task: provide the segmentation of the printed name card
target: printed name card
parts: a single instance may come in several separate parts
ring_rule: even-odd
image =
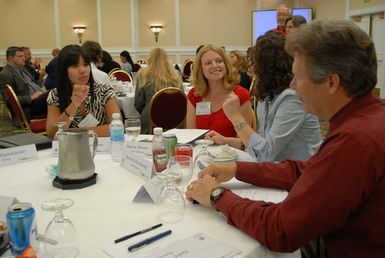
[[[27,145],[15,147],[4,149],[0,149],[0,166],[2,166],[21,162],[33,160],[38,159],[38,155],[37,153],[36,146],[33,144],[29,145]]]
[[[99,153],[109,153],[110,151],[110,138],[108,137],[98,137],[98,144],[96,152]],[[58,157],[59,145],[59,144],[57,140],[53,141],[52,142],[52,156]],[[93,141],[91,137],[90,140],[90,147],[92,153],[92,147]]]
[[[151,161],[148,160],[144,158],[139,155],[135,154],[128,150],[123,151],[123,158],[122,165],[126,170],[147,180],[151,179],[155,174],[155,169]]]
[[[147,157],[152,157],[152,142],[148,142],[130,141],[126,141],[125,144],[126,150],[138,155],[144,155]]]

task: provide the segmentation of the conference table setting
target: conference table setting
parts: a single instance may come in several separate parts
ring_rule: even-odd
[[[88,131],[82,138],[66,137],[52,142],[52,148],[36,151],[34,144],[0,150],[0,222],[8,221],[12,207],[33,207],[36,226],[32,225],[30,244],[39,257],[281,257],[301,258],[299,250],[292,253],[279,253],[271,251],[235,227],[228,224],[225,216],[211,208],[185,200],[184,192],[189,182],[197,178],[197,173],[211,162],[254,161],[247,153],[228,146],[217,146],[201,138],[208,130],[188,129],[172,129],[166,134],[176,134],[178,144],[169,152],[167,168],[162,172],[157,172],[152,159],[152,135],[140,135],[133,139],[125,139],[121,162],[115,162],[111,159],[110,148],[110,141],[108,137],[89,137]],[[280,202],[287,196],[287,191],[257,187],[234,179],[221,185],[239,195],[250,199]],[[9,248],[2,257],[14,257]],[[181,176],[176,179],[174,171],[179,171]],[[78,167],[83,168],[77,173],[72,172]]]

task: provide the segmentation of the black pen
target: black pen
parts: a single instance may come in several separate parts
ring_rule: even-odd
[[[113,241],[116,243],[119,243],[120,242],[128,239],[138,235],[141,234],[142,234],[155,229],[162,226],[162,223],[155,225],[151,227],[144,229],[128,235],[122,237]]]
[[[144,240],[137,243],[128,247],[128,251],[132,252],[144,246],[152,243],[158,240],[159,240],[164,237],[171,234],[172,231],[170,230],[168,230],[159,234]]]

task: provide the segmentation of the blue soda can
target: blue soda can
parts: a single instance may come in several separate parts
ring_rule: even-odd
[[[37,252],[36,248],[37,248],[36,238],[37,232],[37,227],[35,219],[35,211],[30,203],[18,203],[11,206],[8,209],[7,215],[6,215],[8,227],[8,232],[11,246],[12,254],[16,256],[22,254],[25,249],[30,246]]]

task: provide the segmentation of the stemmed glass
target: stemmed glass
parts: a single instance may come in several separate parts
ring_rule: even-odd
[[[53,240],[54,241],[45,241],[44,244],[46,255],[45,257],[66,258],[74,257],[78,256],[79,252],[78,241],[77,233],[73,224],[70,219],[63,215],[63,210],[71,207],[74,203],[73,199],[65,198],[59,198],[44,202],[41,206],[43,210],[55,212],[55,216],[48,225],[45,231],[45,238]]]
[[[177,185],[180,191],[184,192],[184,188],[190,181],[193,175],[193,164],[192,159],[190,156],[186,155],[175,155],[169,159],[168,165],[166,173],[171,173],[175,174],[175,178],[177,178],[175,182]]]
[[[160,201],[159,204],[160,213],[159,218],[162,222],[169,223],[176,223],[183,220],[184,216],[185,206],[185,202],[183,194],[183,188],[191,179],[193,170],[192,163],[192,159],[190,156],[182,155],[178,155],[170,157],[167,169],[157,175],[164,183],[162,188]]]
[[[140,133],[141,129],[141,125],[140,118],[127,118],[125,121],[125,130],[129,141],[135,141],[135,140]]]
[[[201,149],[197,154],[194,159],[194,168],[197,167],[201,170],[205,168],[208,165],[213,162],[213,160],[210,156],[208,150],[207,151],[208,146],[214,144],[213,140],[205,139],[200,139],[202,140],[197,140],[196,139],[195,144],[201,146]]]

